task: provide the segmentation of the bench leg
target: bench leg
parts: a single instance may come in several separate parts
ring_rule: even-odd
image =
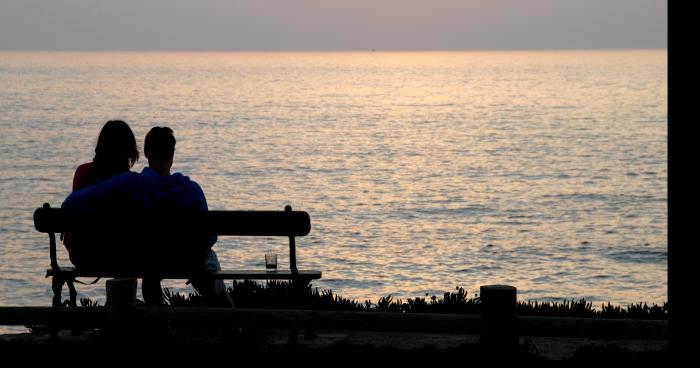
[[[317,333],[315,328],[308,328],[306,329],[305,330],[305,336],[304,334],[305,339],[314,339],[318,337]],[[304,295],[306,292],[306,290],[311,281],[311,279],[307,279],[303,281],[303,286],[300,291],[302,293],[299,295]]]
[[[314,339],[318,337],[317,333],[315,328],[307,328],[306,330],[305,328],[304,338],[307,339]],[[298,295],[304,295],[308,286],[309,285],[311,280],[309,279],[304,281],[303,286],[300,291],[299,289],[300,294]],[[306,307],[306,305],[302,305],[302,307]]]
[[[293,297],[293,303],[295,308],[300,309],[304,309],[306,306],[302,297],[306,294],[306,290],[311,280],[309,279],[295,279],[291,281],[291,290]],[[297,335],[299,330],[295,328],[290,330],[290,338],[289,345],[293,346],[298,345]],[[316,330],[312,328],[305,329],[304,339],[312,339],[317,337]]]
[[[299,304],[299,293],[297,292],[298,282],[295,280],[289,280],[290,284],[290,291],[292,303],[292,306],[296,308]],[[289,335],[289,340],[286,346],[290,347],[295,348],[299,346],[298,337],[298,328],[290,328]]]
[[[54,294],[53,296],[53,300],[52,304],[54,307],[63,305],[62,300],[62,289],[64,282],[64,280],[59,276],[53,276],[52,279],[52,290]]]
[[[52,277],[52,290],[54,294],[53,297],[52,304],[54,307],[63,306],[77,307],[77,292],[72,278],[66,278],[56,275]],[[50,322],[48,327],[50,334],[50,338],[53,342],[58,340],[58,331]],[[69,290],[69,300],[64,302],[62,299],[62,289],[64,284],[66,284]],[[71,333],[75,335],[83,333],[82,329],[74,328]]]
[[[77,307],[77,293],[76,289],[74,285],[74,279],[69,279],[65,281],[69,289],[69,293],[70,297],[68,304],[68,306],[73,307]],[[71,329],[71,335],[84,335],[84,329],[78,326]]]
[[[62,300],[62,291],[64,280],[58,275],[52,276],[52,290],[54,294],[53,296],[52,305],[55,307],[59,307],[63,305]],[[54,342],[58,342],[58,330],[55,325],[52,321],[52,318],[49,318],[48,326],[47,327],[49,331],[50,337],[50,341]]]
[[[72,307],[76,307],[77,305],[76,298],[77,300],[77,292],[75,288],[74,283],[72,279],[70,279],[66,281],[66,283],[69,289],[69,303],[68,305]]]

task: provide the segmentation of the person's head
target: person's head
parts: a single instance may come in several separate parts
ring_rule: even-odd
[[[146,134],[144,149],[144,153],[149,163],[150,168],[162,175],[169,175],[173,160],[176,142],[173,131],[167,127],[154,127]]]
[[[122,172],[129,170],[139,158],[139,154],[134,135],[132,131],[126,122],[119,120],[110,120],[105,123],[100,132],[95,150],[95,155],[93,160],[97,166],[98,175],[101,179],[105,179]]]

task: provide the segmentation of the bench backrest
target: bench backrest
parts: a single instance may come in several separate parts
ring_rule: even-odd
[[[135,213],[119,212],[83,213],[70,212],[57,208],[38,208],[34,214],[34,224],[37,231],[45,233],[59,233],[85,231],[92,231],[95,227],[106,228],[122,228],[126,225],[133,227],[142,228],[148,227],[154,232],[161,232],[169,229],[183,231],[195,231],[202,230],[215,235],[248,236],[306,236],[310,231],[310,216],[304,211],[210,211],[198,214],[189,212],[168,210],[164,211],[152,210]]]
[[[310,231],[310,218],[307,212],[293,211],[290,206],[286,206],[284,211],[211,211],[197,213],[173,210],[144,210],[127,212],[123,211],[104,211],[97,213],[71,212],[63,209],[53,208],[46,204],[34,212],[34,226],[39,232],[48,233],[50,238],[51,267],[57,269],[55,233],[99,234],[100,243],[111,243],[114,248],[118,242],[119,249],[112,250],[112,255],[123,256],[135,250],[127,247],[133,242],[135,247],[145,248],[143,243],[159,243],[164,234],[169,234],[162,243],[154,252],[173,253],[176,249],[175,243],[179,242],[192,243],[193,236],[211,235],[252,236],[284,236],[289,238],[290,250],[290,269],[296,273],[295,237],[307,235]]]

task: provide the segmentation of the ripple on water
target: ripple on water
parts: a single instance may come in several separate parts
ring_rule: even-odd
[[[642,264],[647,263],[656,264],[666,262],[668,258],[668,250],[629,250],[627,251],[616,251],[607,253],[607,257],[621,263],[638,263]]]

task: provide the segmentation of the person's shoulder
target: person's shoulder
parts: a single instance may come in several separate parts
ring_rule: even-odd
[[[89,162],[79,165],[75,171],[75,176],[90,174],[96,172],[96,164],[93,162]]]
[[[97,167],[96,166],[95,162],[91,161],[92,162],[87,162],[80,165],[78,167],[76,170],[76,171],[93,170]]]
[[[97,171],[96,164],[92,162],[80,164],[75,171],[73,181],[73,191],[87,187],[93,185],[97,183]]]
[[[192,189],[190,190],[195,190],[203,193],[202,187],[195,181],[188,177],[185,178],[188,178],[187,185]]]
[[[192,198],[199,198],[200,200],[206,198],[205,194],[202,188],[199,183],[193,180],[188,176],[183,175],[182,180],[186,186],[186,190]],[[183,174],[177,173],[181,175]]]
[[[117,174],[110,178],[105,181],[114,180],[132,180],[137,179],[141,176],[138,172],[130,171],[132,170],[128,170],[121,173]]]

